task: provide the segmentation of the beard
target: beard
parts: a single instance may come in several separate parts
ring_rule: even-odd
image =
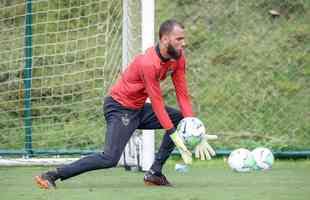
[[[168,44],[167,51],[167,52],[170,57],[171,58],[176,60],[181,56],[181,52],[176,49],[170,44]]]

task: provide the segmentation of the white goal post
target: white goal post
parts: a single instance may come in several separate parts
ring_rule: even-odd
[[[141,132],[137,131],[135,132],[126,147],[123,156],[121,160],[122,164],[136,166],[146,172],[150,167],[154,160],[155,150],[155,143],[154,130],[142,130]],[[141,0],[141,15],[140,13],[141,21],[141,48],[137,51],[145,51],[146,49],[154,44],[154,26],[155,22],[154,4],[154,0]],[[130,2],[135,0],[123,0],[123,53],[123,66],[126,67],[135,53],[140,53],[131,49],[132,45],[132,41],[135,40],[134,32],[138,32],[131,29],[131,17],[133,14],[131,9]]]

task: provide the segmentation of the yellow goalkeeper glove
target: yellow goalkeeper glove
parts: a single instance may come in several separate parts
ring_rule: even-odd
[[[215,156],[216,154],[213,148],[209,145],[208,140],[216,140],[218,138],[217,135],[212,135],[204,134],[202,141],[196,146],[195,151],[195,157],[201,160],[206,160],[204,159],[210,160],[211,158],[211,156]]]
[[[178,134],[176,129],[174,128],[171,129],[166,132],[170,135],[170,137],[178,149],[185,164],[192,164],[192,153],[188,150],[183,141]]]

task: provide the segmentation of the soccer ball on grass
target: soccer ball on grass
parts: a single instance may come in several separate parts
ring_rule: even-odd
[[[201,120],[197,119],[199,118],[191,117],[185,117],[187,118],[183,118],[179,123],[177,127],[177,132],[182,139],[184,143],[188,149],[193,150],[201,141],[205,132],[205,127]]]
[[[238,148],[240,149],[233,150],[230,154],[228,158],[228,164],[230,167],[232,169],[237,172],[247,172],[251,171],[254,167],[255,165],[255,161],[253,156],[251,152],[247,149],[243,148]]]
[[[274,156],[270,149],[263,147],[257,147],[251,152],[254,158],[256,163],[254,167],[255,170],[267,170],[271,169],[274,162]]]

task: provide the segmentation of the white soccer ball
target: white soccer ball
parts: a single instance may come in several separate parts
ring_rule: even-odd
[[[271,150],[267,148],[263,147],[257,147],[259,148],[255,148],[252,152],[252,154],[256,162],[255,169],[258,170],[267,170],[271,169],[274,162],[274,156]]]
[[[187,118],[183,118],[179,123],[177,127],[177,131],[179,135],[182,139],[184,143],[187,147],[188,148],[192,150],[193,149],[201,142],[202,138],[205,133],[205,127],[201,120],[197,119],[199,118],[191,117],[185,117]]]
[[[238,148],[240,149],[233,150],[230,154],[228,158],[228,163],[231,169],[232,169],[237,172],[247,172],[251,171],[254,167],[255,165],[255,161],[253,156],[249,150],[244,148]]]

